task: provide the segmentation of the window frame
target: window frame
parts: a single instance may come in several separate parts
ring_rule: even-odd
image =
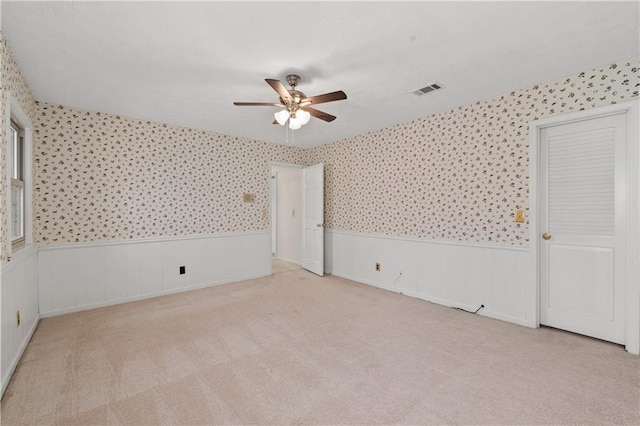
[[[13,187],[22,187],[20,205],[21,216],[20,221],[21,228],[19,237],[15,238],[11,238],[10,243],[13,252],[25,246],[25,208],[26,200],[25,193],[24,170],[24,129],[15,122],[15,120],[10,120],[10,128],[13,132],[13,136],[12,140],[8,141],[12,146],[10,148],[11,158],[9,160],[12,164],[10,172],[10,187],[12,192],[7,195],[12,199]],[[10,238],[13,234],[13,212],[9,211],[10,229]]]
[[[11,94],[7,92],[5,129],[7,133],[6,160],[6,200],[7,228],[4,232],[7,240],[7,260],[10,260],[11,256],[31,246],[32,242],[32,154],[33,126],[29,117],[25,112],[19,102]],[[22,212],[22,236],[13,240],[13,226],[12,189],[14,185],[22,187],[22,198],[21,202]],[[14,140],[9,141],[11,128],[17,130],[16,136],[18,140],[19,156],[14,156]],[[18,173],[14,176],[14,169]]]

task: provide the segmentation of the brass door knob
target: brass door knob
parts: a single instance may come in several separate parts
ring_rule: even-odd
[[[546,240],[550,240],[551,238],[551,234],[549,233],[543,233],[542,236],[543,239]]]

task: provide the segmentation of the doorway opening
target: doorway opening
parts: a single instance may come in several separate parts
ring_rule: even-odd
[[[301,268],[302,236],[303,224],[302,220],[303,198],[303,167],[292,164],[278,164],[271,166],[270,183],[271,250],[272,256],[272,272],[277,273]]]

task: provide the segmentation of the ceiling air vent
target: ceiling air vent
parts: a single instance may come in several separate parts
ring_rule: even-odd
[[[421,88],[408,91],[407,93],[413,94],[417,96],[421,96],[434,91],[442,89],[443,87],[441,84],[437,83],[433,83],[431,84]]]

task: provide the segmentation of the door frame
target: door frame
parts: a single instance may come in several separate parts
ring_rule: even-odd
[[[270,184],[269,210],[271,243],[271,248],[272,258],[277,255],[277,234],[278,230],[277,223],[278,214],[277,210],[278,194],[277,187],[278,177],[278,172],[272,167],[270,167],[271,173],[269,184]]]
[[[272,261],[273,257],[271,252],[273,245],[273,238],[272,227],[276,218],[272,217],[271,194],[271,188],[269,185],[269,206],[268,211],[269,223],[269,227],[268,231],[269,235],[269,260],[270,275],[273,275],[273,266]],[[269,172],[267,178],[270,186],[271,184],[271,178],[273,171],[273,167],[277,167],[298,169],[302,169],[306,166],[298,164],[269,161]]]
[[[540,134],[543,128],[616,114],[625,113],[627,121],[627,183],[626,187],[627,207],[626,227],[627,231],[626,254],[626,295],[625,348],[629,352],[640,356],[640,195],[640,151],[638,147],[640,140],[640,101],[635,100],[629,102],[621,103],[529,122],[529,265],[531,281],[528,285],[527,300],[527,318],[532,319],[533,327],[540,327],[540,278],[539,273],[540,261],[538,236],[540,231],[539,220],[539,180],[540,166],[539,162]]]

